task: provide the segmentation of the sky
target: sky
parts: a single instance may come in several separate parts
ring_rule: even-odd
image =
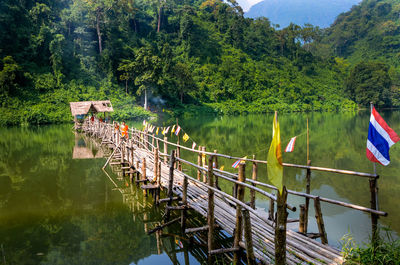
[[[241,7],[242,7],[245,12],[247,12],[250,8],[252,6],[259,2],[264,1],[262,0],[237,0],[237,1]]]

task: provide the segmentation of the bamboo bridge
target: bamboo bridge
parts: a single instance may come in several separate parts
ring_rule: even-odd
[[[288,190],[288,195],[304,197],[305,203],[299,206],[300,210],[299,219],[286,221],[299,223],[298,231],[286,229],[287,223],[279,223],[274,210],[277,199],[275,195],[264,190],[265,188],[276,190],[274,186],[257,181],[257,169],[259,164],[267,164],[265,160],[245,159],[217,153],[217,151],[207,152],[203,146],[196,150],[177,143],[169,142],[166,136],[162,139],[148,132],[130,128],[127,137],[121,137],[121,132],[109,123],[86,119],[80,128],[85,134],[97,139],[112,152],[103,168],[108,165],[119,167],[124,176],[130,177],[130,181],[140,186],[144,194],[151,192],[154,196],[155,207],[165,204],[164,222],[147,233],[153,233],[173,223],[179,222],[183,232],[189,235],[203,232],[207,232],[208,261],[212,262],[214,255],[225,253],[232,254],[235,265],[242,255],[248,264],[254,264],[258,261],[267,264],[275,264],[275,235],[277,230],[286,231],[286,264],[343,264],[345,260],[340,251],[328,245],[321,207],[321,201],[366,212],[371,214],[372,230],[376,232],[378,216],[387,216],[387,213],[377,210],[377,175],[352,171],[283,163],[285,167],[301,168],[307,171],[307,185],[305,193]],[[369,208],[310,194],[310,178],[312,170],[362,177],[370,180],[371,207]],[[218,169],[218,159],[242,159],[246,163],[240,163],[237,174]],[[199,227],[187,227],[190,211],[196,211],[207,219],[207,225]],[[318,227],[318,233],[307,233],[308,213],[310,202],[314,202],[315,216]],[[217,230],[223,230],[234,238],[232,246],[218,246],[215,236]],[[255,208],[255,197],[257,193],[269,199],[270,205],[268,213]],[[192,162],[181,158],[182,149],[193,154],[198,160]],[[219,181],[225,181],[232,184],[232,193],[221,190]],[[249,164],[252,168],[252,177],[246,177],[245,168]],[[286,203],[286,210],[296,211],[296,207]],[[161,190],[167,190],[167,198],[160,198]],[[249,192],[250,201],[246,203],[244,195]],[[180,217],[171,219],[175,212],[179,212]],[[314,239],[320,237],[321,243]]]

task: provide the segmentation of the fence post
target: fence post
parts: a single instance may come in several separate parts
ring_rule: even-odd
[[[305,220],[306,208],[305,204],[301,204],[300,206],[299,223],[299,232],[304,234],[305,232]]]
[[[241,208],[242,208],[240,205],[236,205],[236,221],[234,239],[234,248],[239,248],[239,242],[241,241],[242,237],[242,215]],[[245,163],[240,162],[239,166],[238,175],[238,181],[243,182],[245,182],[246,179],[245,174]],[[237,192],[237,199],[243,202],[244,198],[244,188],[242,185],[238,185]],[[235,250],[234,255],[233,264],[239,264],[240,256],[240,252]]]
[[[307,233],[308,225],[308,218],[309,206],[309,202],[310,198],[306,197],[305,202],[305,209],[304,218],[305,216],[304,223],[304,231],[305,235]],[[309,194],[310,194],[311,190],[310,183],[311,185],[311,170],[309,169],[307,169],[306,174],[306,193]],[[311,166],[311,160],[308,160],[307,162],[307,166]]]
[[[159,156],[158,148],[155,148],[154,151],[154,179],[158,184],[158,168],[159,170],[158,166]]]
[[[315,213],[315,217],[317,221],[319,233],[320,235],[322,245],[323,244],[328,244],[327,236],[324,225],[320,203],[320,199],[321,198],[317,197],[314,199]]]
[[[281,195],[278,189],[277,196],[277,218],[275,228],[275,265],[282,265],[286,264],[286,226],[287,218],[288,214],[286,208],[287,194],[286,187],[284,186]]]
[[[201,162],[202,160],[202,155],[199,151],[198,156],[198,158],[197,162],[198,166],[202,166]],[[197,179],[200,180],[201,178],[201,170],[199,169],[197,169]],[[200,151],[202,151],[202,146],[199,146],[198,149]]]
[[[206,156],[203,152],[202,154],[202,167],[205,167],[206,163]],[[206,183],[207,183],[207,174],[203,172],[203,182]],[[204,146],[202,146],[202,151],[205,152],[206,152],[206,147]]]
[[[165,154],[164,158],[164,162],[167,163],[168,159],[168,157],[166,156],[168,153],[167,147],[168,149],[167,141],[168,139],[165,135],[164,137],[164,154]]]
[[[254,251],[253,246],[251,227],[251,223],[250,214],[248,210],[247,209],[243,209],[242,211],[242,215],[244,220],[244,234],[246,247],[247,257],[247,264],[250,265],[254,265],[255,263]]]
[[[257,176],[258,170],[257,163],[255,162],[253,162],[252,171],[252,180],[258,181],[257,180]],[[256,193],[254,190],[250,190],[250,198],[251,196],[250,206],[254,209],[255,209],[255,205]],[[253,160],[255,160],[255,155],[253,155]],[[254,186],[256,186],[256,184],[251,184]]]
[[[168,206],[171,206],[172,202],[173,194],[173,185],[174,173],[175,155],[175,150],[171,150],[170,162],[169,169],[169,179],[168,186],[167,197],[171,199],[167,202],[167,206]],[[170,216],[170,211],[167,207],[166,210],[165,217],[166,221],[168,221]]]
[[[188,183],[188,179],[186,175],[184,175],[182,191],[182,204],[183,206],[187,206],[187,195]],[[186,227],[186,220],[187,212],[185,208],[181,213],[181,227],[182,231],[185,231]]]
[[[147,179],[146,172],[146,158],[143,158],[142,169],[142,180],[146,180]],[[147,190],[144,189],[143,191],[143,195],[146,196],[147,196]]]
[[[215,155],[215,156],[214,157],[213,167],[218,169],[219,168],[218,161],[218,156]],[[219,186],[218,177],[219,176],[214,176],[215,178],[215,187],[219,189],[220,190]],[[217,151],[217,150],[214,150],[214,152],[216,155]]]
[[[214,191],[210,189],[208,189],[208,204],[207,221],[209,230],[208,231],[208,260],[210,264],[212,263],[213,259],[211,252],[214,248],[214,222],[215,224],[214,215]],[[208,186],[212,187],[214,186],[213,173],[213,169],[212,165],[214,160],[213,156],[210,156],[208,160]]]

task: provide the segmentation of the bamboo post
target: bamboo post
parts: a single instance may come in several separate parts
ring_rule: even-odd
[[[124,144],[120,146],[121,153],[121,157],[120,162],[121,162],[121,166],[123,166],[124,162],[124,150],[125,152],[124,148],[125,150],[124,146],[125,146]],[[122,169],[122,175],[125,176],[125,169]]]
[[[167,147],[168,149],[167,141],[168,139],[165,135],[164,138],[164,154],[168,154],[168,152]],[[164,162],[167,163],[168,159],[168,157],[166,156],[164,156]]]
[[[214,248],[214,225],[215,221],[214,212],[214,191],[210,189],[208,189],[208,209],[207,213],[208,233],[208,259],[210,264],[212,264],[213,260],[213,258],[211,254],[211,252]],[[211,155],[208,160],[208,186],[212,187],[214,186],[214,182],[213,177],[214,177],[212,164],[214,159]]]
[[[245,241],[247,256],[247,264],[250,265],[254,265],[255,263],[255,259],[253,245],[252,237],[250,213],[249,212],[247,209],[243,209],[242,211],[242,215],[244,220],[244,233]]]
[[[273,221],[275,221],[274,214],[275,209],[275,205],[274,200],[270,199],[269,203],[268,218]]]
[[[374,178],[370,178],[369,181],[371,197],[370,204],[371,202],[371,209],[377,210],[377,180]],[[377,232],[378,220],[378,215],[371,213],[372,241],[373,246],[376,246],[376,244],[378,240],[378,236],[379,236]]]
[[[305,218],[306,208],[305,204],[301,204],[300,206],[299,223],[299,232],[304,234],[305,232]]]
[[[146,158],[143,158],[142,169],[142,180],[146,180],[147,179],[146,172]],[[143,190],[143,195],[146,196],[147,196],[147,190]]]
[[[219,168],[218,161],[218,156],[214,156],[214,158],[213,167],[218,169]],[[218,176],[214,176],[215,178],[215,188],[216,186],[219,190],[220,189],[219,187]],[[214,153],[217,154],[217,150],[214,150]]]
[[[180,146],[180,139],[178,134],[177,144],[176,157],[180,158],[180,149],[179,144]],[[178,170],[182,170],[181,165],[181,164],[178,160],[176,163],[176,167]]]
[[[182,205],[187,206],[187,195],[188,183],[188,179],[185,174],[183,181],[182,194]],[[183,232],[185,231],[186,227],[186,218],[187,212],[186,210],[182,210],[181,213],[181,228]]]
[[[154,179],[157,183],[158,181],[158,171],[159,167],[158,163],[159,159],[159,155],[158,148],[155,148],[154,151]]]
[[[172,150],[171,152],[169,170],[169,179],[167,195],[170,199],[167,203],[167,206],[172,206],[171,205],[172,203],[173,193],[173,185],[174,173],[175,155],[175,150]],[[165,220],[167,220],[168,222],[170,215],[170,211],[167,207],[166,209]]]
[[[275,264],[282,265],[286,264],[286,229],[287,219],[288,213],[286,209],[287,195],[286,187],[284,186],[282,191],[282,195],[278,190],[277,195],[277,217],[275,229]]]
[[[140,176],[139,171],[139,160],[137,160],[136,163],[136,180],[139,180],[139,174]]]
[[[197,164],[198,166],[202,166],[201,164],[202,158],[202,154],[200,153],[198,153],[198,157]],[[200,180],[201,178],[201,170],[199,169],[197,169],[197,179]],[[199,146],[198,149],[200,151],[202,151],[202,146]]]
[[[203,152],[202,154],[202,166],[205,167],[206,165],[206,156]],[[203,182],[206,183],[207,181],[207,176],[204,172],[203,174]],[[205,152],[206,152],[206,147],[204,146],[202,146],[202,151]]]
[[[234,238],[234,248],[239,248],[239,242],[241,241],[242,237],[242,216],[241,207],[240,205],[236,205],[236,220]],[[245,182],[246,179],[245,174],[245,163],[241,163],[239,164],[238,177],[238,181],[243,182]],[[245,188],[241,185],[239,185],[237,189],[237,199],[241,201],[245,200],[244,199],[244,194]],[[240,253],[237,251],[235,251],[234,254],[233,264],[239,264],[240,258]]]
[[[319,233],[320,235],[322,245],[323,244],[328,244],[327,236],[324,225],[320,203],[320,199],[319,196],[314,199],[315,213],[315,217],[317,221]]]
[[[257,163],[255,162],[253,162],[252,171],[252,180],[257,181],[257,174],[258,170]],[[250,207],[253,207],[251,208],[255,209],[255,205],[256,193],[254,190],[250,190],[250,198],[251,196]],[[255,160],[255,155],[253,155],[253,160]],[[256,184],[251,184],[254,186],[256,186]]]
[[[159,187],[160,190],[162,186],[161,185],[161,171],[162,173],[161,168],[161,161],[159,161],[158,168],[158,172],[157,183]]]
[[[310,198],[306,197],[305,200],[305,209],[304,218],[305,216],[304,223],[304,233],[307,233],[308,227],[308,218],[309,206],[309,202]],[[308,168],[306,172],[306,193],[309,194],[310,194],[311,190],[310,183],[311,185],[311,170]],[[308,160],[307,162],[307,166],[311,166],[311,160]]]

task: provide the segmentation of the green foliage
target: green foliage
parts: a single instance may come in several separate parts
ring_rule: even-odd
[[[391,79],[388,72],[389,71],[389,67],[383,63],[375,62],[362,62],[356,65],[355,65],[346,81],[346,89],[351,99],[352,99],[357,103],[363,106],[368,106],[371,102],[378,106],[391,106],[391,93],[390,89],[391,85]]]
[[[4,58],[0,70],[1,105],[4,116],[0,118],[3,124],[64,122],[70,119],[67,114],[69,101],[105,99],[110,99],[114,105],[125,109],[116,109],[115,116],[127,118],[131,115],[149,115],[135,107],[148,99],[151,110],[171,109],[177,114],[196,105],[222,113],[265,112],[277,110],[288,111],[330,111],[354,108],[355,104],[344,93],[343,84],[348,68],[344,62],[316,57],[311,52],[314,48],[313,43],[321,38],[322,33],[320,29],[311,25],[300,26],[292,24],[281,30],[274,29],[268,19],[248,19],[243,16],[243,11],[235,1],[172,0],[164,1],[125,0],[121,1],[107,0],[96,1],[84,0],[69,1],[63,0],[38,2],[5,0],[0,3],[0,27],[4,33],[0,37],[0,58]],[[395,34],[398,29],[396,20],[392,19],[392,23],[385,23],[382,30],[391,46],[396,46]],[[388,6],[381,6],[381,13],[387,12]],[[7,114],[17,111],[15,118]],[[14,41],[10,36],[16,36]]]
[[[357,245],[350,234],[344,236],[342,240],[342,251],[344,256],[346,260],[346,264],[375,264],[396,265],[400,264],[400,240],[392,238],[390,231],[386,229],[385,239],[380,238],[376,244],[373,244],[372,242],[365,244],[362,246]]]

